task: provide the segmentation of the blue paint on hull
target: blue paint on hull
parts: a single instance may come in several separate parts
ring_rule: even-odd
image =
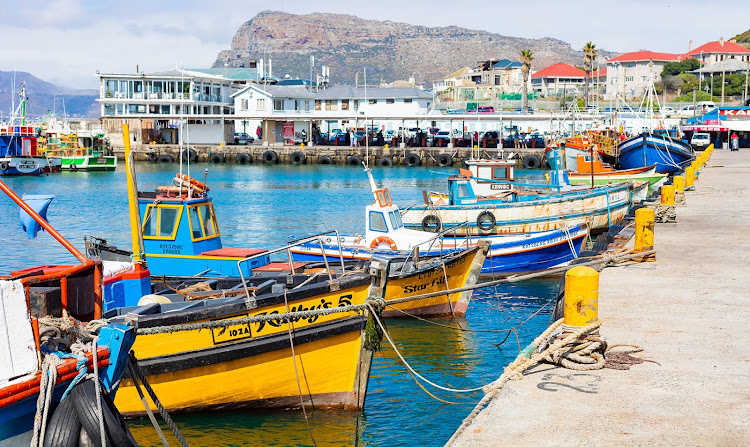
[[[665,173],[677,172],[694,160],[695,156],[691,147],[675,139],[670,139],[660,136],[642,134],[623,141],[620,145],[619,160],[623,169],[630,169],[649,166],[656,164],[656,172]]]

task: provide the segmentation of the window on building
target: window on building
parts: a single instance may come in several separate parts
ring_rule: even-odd
[[[104,115],[109,116],[111,116],[115,114],[115,106],[111,104],[108,104],[104,106]]]
[[[170,105],[161,105],[160,108],[160,114],[170,114]]]
[[[369,104],[377,104],[378,102],[378,100],[376,99],[370,99],[369,102]]]
[[[294,100],[294,109],[295,111],[299,111],[300,109],[300,101],[298,100]]]
[[[646,76],[641,76],[641,80],[643,81],[647,81],[648,79],[648,77]]]
[[[393,104],[395,101],[395,99],[389,98],[387,99],[386,100],[386,104]]]
[[[341,110],[344,111],[349,110],[349,100],[342,100],[341,103]]]
[[[615,76],[614,75],[611,79],[611,83],[614,84],[618,82],[618,78]]]
[[[242,99],[241,102],[241,110],[248,110],[248,100],[246,99]]]
[[[332,110],[332,106],[331,105],[332,101],[330,100],[325,100],[325,104],[324,104],[326,112]]]
[[[274,111],[283,111],[284,109],[284,100],[282,99],[274,99]]]
[[[410,98],[406,98],[405,100],[404,98],[404,103],[412,103],[412,99]]]
[[[633,82],[634,78],[633,76],[626,76],[626,82]]]
[[[632,62],[631,63],[627,63],[626,66],[628,68],[634,68],[636,65],[636,63]]]
[[[321,109],[321,101],[319,100],[315,100],[315,104],[314,108],[316,111],[320,111]]]
[[[358,109],[359,105],[359,100],[354,100],[354,110],[356,111]]]
[[[330,100],[331,106],[331,110],[333,111],[337,111],[338,109],[338,101],[336,100],[332,100],[331,102]]]

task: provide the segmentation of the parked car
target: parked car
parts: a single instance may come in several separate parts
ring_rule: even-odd
[[[523,111],[523,107],[516,107],[518,108],[514,109],[513,113],[524,113]],[[530,106],[528,106],[526,110],[526,113],[531,114],[535,113],[534,112],[532,107]]]
[[[675,114],[675,112],[674,108],[670,107],[661,107],[660,112],[661,115],[665,117],[667,117]]]
[[[490,106],[479,106],[476,110],[477,113],[495,113],[495,111],[494,107]]]
[[[234,143],[240,145],[244,145],[249,144],[254,142],[254,138],[247,134],[248,133],[240,132],[235,132],[234,135]]]
[[[449,109],[448,111],[447,109],[447,114],[461,114],[465,113],[465,111],[461,109]]]
[[[440,131],[434,135],[433,140],[435,146],[446,147],[451,141],[451,132],[447,131]]]
[[[696,150],[705,150],[711,143],[710,134],[697,132],[692,135],[690,142],[690,145]]]

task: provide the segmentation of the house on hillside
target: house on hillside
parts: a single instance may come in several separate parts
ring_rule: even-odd
[[[474,71],[469,67],[464,67],[438,80],[433,83],[433,91],[438,95],[440,100],[445,101],[459,101],[458,92],[458,87],[476,87],[475,83],[469,79],[469,75]]]
[[[608,60],[606,64],[606,91],[603,99],[612,100],[618,95],[624,99],[629,100],[643,96],[651,78],[656,82],[661,80],[660,75],[666,63],[671,62],[679,62],[689,57],[684,54],[661,53],[650,51],[637,51],[623,54]]]
[[[577,95],[579,91],[583,86],[586,78],[586,72],[569,64],[561,63],[557,63],[542,69],[531,75],[531,87],[534,91],[543,96]]]
[[[741,62],[750,62],[750,50],[732,41],[725,41],[722,37],[717,41],[709,42],[694,49],[690,49],[686,54],[698,60],[704,65],[711,65],[728,59],[730,60],[735,59]]]

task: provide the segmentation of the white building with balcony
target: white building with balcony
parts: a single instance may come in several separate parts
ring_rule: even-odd
[[[257,137],[256,130],[258,126],[262,126],[266,141],[273,143],[282,143],[291,139],[308,140],[302,136],[311,135],[311,118],[315,96],[309,89],[303,86],[291,85],[276,85],[250,84],[232,95],[236,120],[235,127],[238,132],[248,133],[253,138]],[[294,136],[284,135],[284,123],[290,121],[294,123]]]
[[[669,62],[679,62],[690,56],[683,54],[662,53],[650,51],[640,51],[636,52],[626,53],[608,60],[606,67],[606,92],[603,99],[614,100],[618,94],[622,99],[629,101],[643,96],[651,78],[656,82],[660,81],[660,76],[665,64]]]
[[[187,70],[175,69],[161,72],[128,74],[99,74],[100,82],[100,103],[103,122],[107,128],[118,128],[123,119],[128,119],[137,139],[147,143],[154,140],[176,143],[179,141],[181,124],[188,124],[185,128],[185,140],[194,143],[216,143],[231,138],[232,129],[220,117],[233,114],[234,105],[231,97],[234,81],[221,76]]]

